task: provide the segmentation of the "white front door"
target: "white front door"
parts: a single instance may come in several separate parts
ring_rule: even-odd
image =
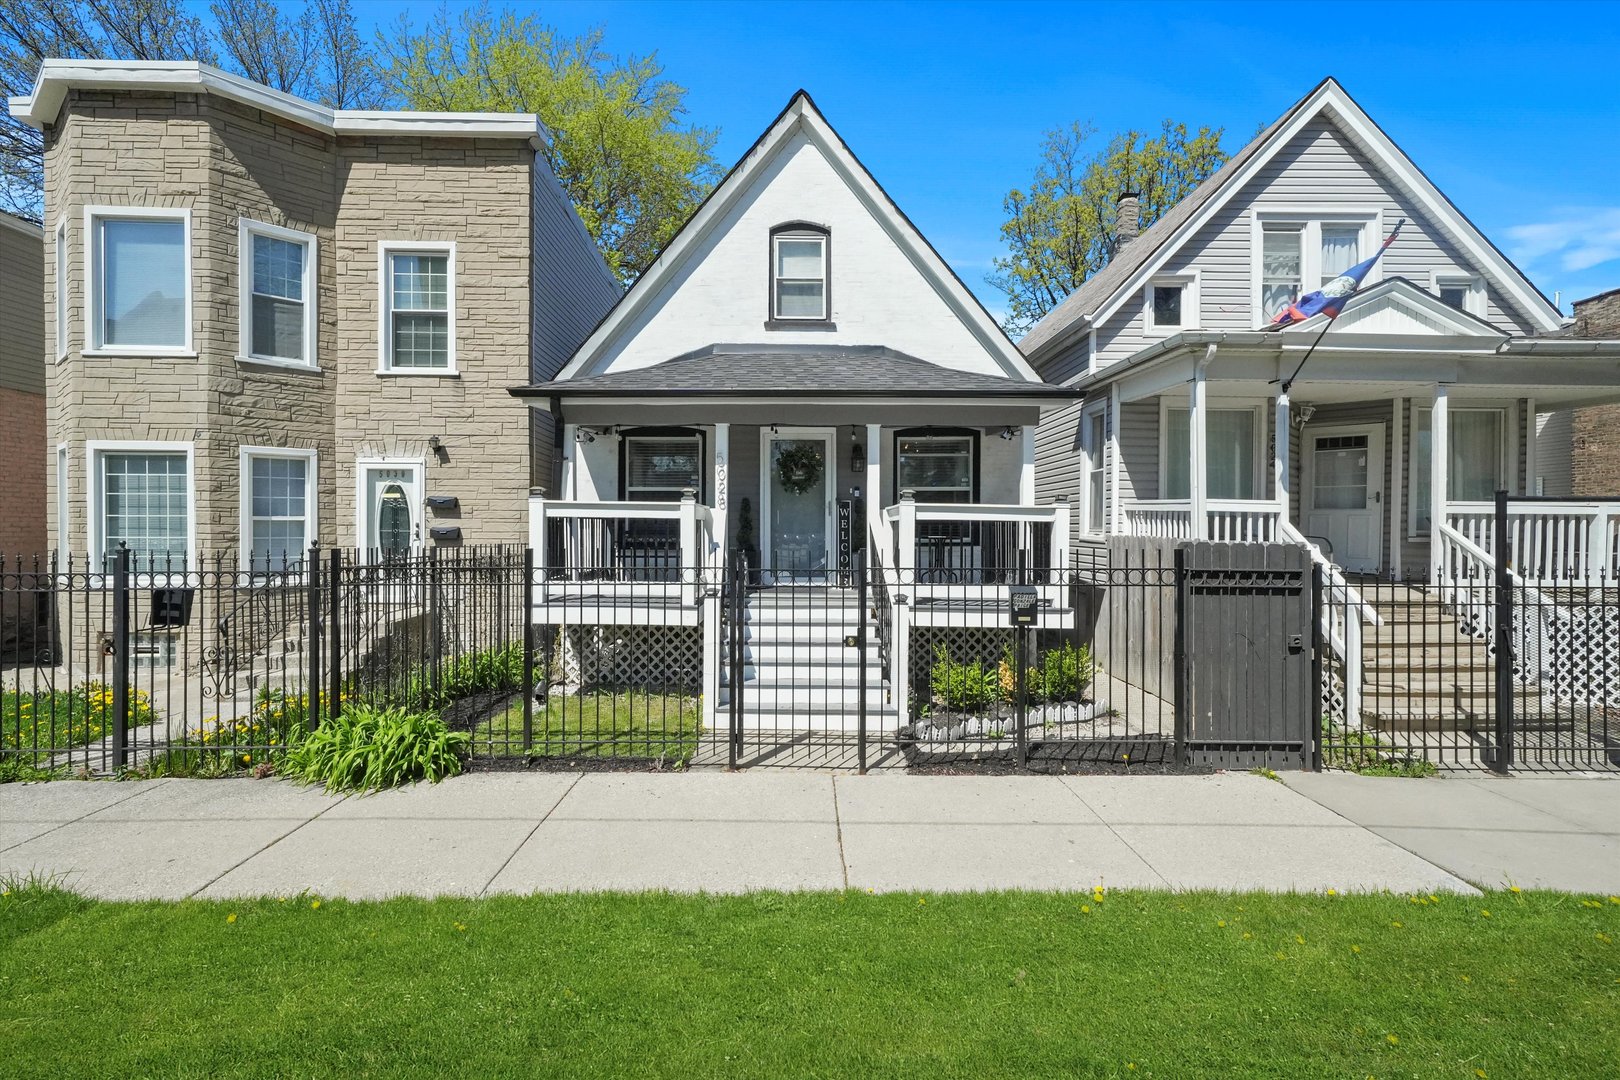
[[[357,546],[372,555],[385,558],[407,555],[421,549],[423,538],[423,463],[418,460],[362,459],[357,464]]]
[[[835,428],[762,428],[761,481],[762,503],[762,567],[776,579],[824,578],[833,564],[834,522],[834,494],[836,487]]]
[[[1331,559],[1347,571],[1369,573],[1380,570],[1383,509],[1384,424],[1307,428],[1303,432],[1305,476],[1302,492],[1303,531],[1308,537],[1325,539],[1331,546]]]

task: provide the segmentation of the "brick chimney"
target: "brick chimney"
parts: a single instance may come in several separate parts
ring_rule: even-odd
[[[1127,191],[1120,194],[1116,202],[1116,231],[1115,236],[1116,250],[1122,248],[1137,238],[1139,234],[1140,216],[1139,193]]]
[[[1574,302],[1573,308],[1575,323],[1574,332],[1577,337],[1611,339],[1620,338],[1620,288],[1603,294]]]

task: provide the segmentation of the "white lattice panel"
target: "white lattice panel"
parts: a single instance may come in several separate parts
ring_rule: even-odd
[[[954,662],[961,663],[977,662],[993,666],[1000,663],[1006,646],[1012,642],[1012,630],[1008,628],[974,627],[917,627],[912,630],[910,666],[913,685],[919,682],[926,684],[931,667],[937,661],[937,645],[944,644]]]
[[[562,671],[566,683],[585,686],[602,685],[660,688],[686,687],[694,690],[701,684],[702,646],[699,627],[588,626],[566,629],[562,639]]]

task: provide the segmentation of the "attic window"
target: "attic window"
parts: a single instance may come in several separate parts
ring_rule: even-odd
[[[1145,290],[1144,303],[1145,330],[1148,336],[1164,335],[1200,325],[1196,277],[1190,274],[1161,276],[1153,278]]]
[[[1435,274],[1433,291],[1445,304],[1456,310],[1480,316],[1485,315],[1483,280],[1477,277],[1465,274]]]
[[[793,225],[773,230],[771,240],[772,319],[788,321],[826,321],[829,317],[828,258],[829,236],[825,230],[806,225]]]

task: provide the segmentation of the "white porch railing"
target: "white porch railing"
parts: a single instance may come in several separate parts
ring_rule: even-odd
[[[1579,500],[1555,501],[1540,500],[1508,504],[1508,525],[1513,567],[1525,583],[1546,587],[1582,586],[1615,581],[1620,571],[1620,503]],[[1490,503],[1450,503],[1446,506],[1445,527],[1490,557],[1495,555],[1495,506]]]
[[[884,554],[884,563],[898,572],[905,581],[921,584],[941,584],[995,582],[1026,571],[1032,580],[1066,568],[1069,558],[1069,507],[1064,502],[1039,507],[1010,504],[919,504],[902,493],[901,503],[884,508],[883,517],[890,527],[890,546]]]
[[[588,590],[597,595],[621,592],[640,598],[678,599],[683,606],[695,606],[702,591],[699,580],[717,557],[709,540],[713,526],[713,512],[689,493],[679,502],[611,502],[550,500],[536,496],[530,498],[530,545],[535,553],[536,574],[551,592]]]
[[[1278,537],[1279,508],[1274,501],[1210,499],[1206,502],[1207,525],[1206,539],[1225,542],[1275,542]],[[1127,531],[1133,535],[1176,539],[1193,539],[1192,506],[1190,500],[1136,500],[1125,507]]]

